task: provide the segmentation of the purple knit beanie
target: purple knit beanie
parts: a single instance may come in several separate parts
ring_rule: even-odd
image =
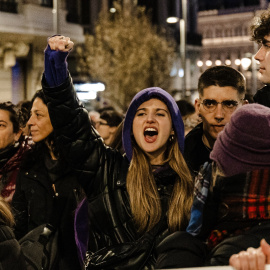
[[[157,98],[164,102],[167,106],[169,110],[171,116],[173,127],[178,143],[180,151],[183,153],[184,149],[184,126],[180,112],[178,107],[175,101],[171,95],[163,89],[156,87],[153,87],[142,90],[135,95],[130,104],[125,117],[122,136],[123,146],[127,157],[130,162],[132,158],[132,145],[131,138],[133,121],[137,110],[140,105],[145,102],[153,98]]]
[[[215,161],[226,176],[230,176],[258,169],[269,168],[270,166],[270,108],[264,106],[259,104],[249,104],[241,107],[233,114],[230,121],[219,135],[215,143],[212,151],[210,155],[210,158]]]

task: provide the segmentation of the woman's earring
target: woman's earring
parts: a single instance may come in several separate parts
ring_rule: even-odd
[[[174,134],[171,134],[169,137],[169,142],[173,142],[174,138]]]

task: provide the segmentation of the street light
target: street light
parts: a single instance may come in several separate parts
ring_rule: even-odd
[[[182,19],[177,13],[175,14],[179,16],[180,17],[175,16],[171,16],[166,19],[167,23],[175,23],[179,22],[180,40],[180,51],[181,65],[183,69],[182,89],[184,97],[185,97],[186,87],[186,32],[187,12],[187,0],[181,0],[182,14]],[[180,5],[179,0],[175,0],[175,3],[176,11],[180,9]]]
[[[53,7],[52,11],[53,15],[53,28],[54,34],[60,34],[59,23],[59,4],[58,0],[53,0]]]

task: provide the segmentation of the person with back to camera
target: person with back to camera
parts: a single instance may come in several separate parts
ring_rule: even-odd
[[[216,66],[206,70],[199,78],[198,85],[199,98],[195,100],[195,107],[197,114],[201,117],[202,122],[189,132],[185,138],[185,148],[184,157],[193,175],[195,176],[199,173],[200,168],[205,162],[210,161],[210,153],[218,135],[229,121],[233,113],[244,104],[249,103],[244,99],[246,90],[246,81],[242,73],[228,66]]]
[[[16,179],[19,171],[19,167],[22,159],[25,154],[30,148],[29,141],[26,137],[22,135],[22,119],[20,110],[17,109],[15,105],[10,102],[4,102],[0,104],[0,191],[1,195],[7,202],[11,203],[15,190],[16,183]]]
[[[210,156],[213,161],[209,163],[205,163],[196,180],[195,198],[191,214],[191,219],[187,231],[194,236],[195,241],[205,241],[208,247],[208,251],[203,265],[217,266],[230,264],[240,270],[249,270],[264,269],[265,263],[270,263],[270,247],[265,241],[270,242],[270,141],[270,108],[255,103],[246,105],[238,109],[232,116],[230,121],[219,135],[216,141]],[[181,263],[180,259],[183,253],[181,239],[178,232],[164,240],[162,253],[160,253],[159,264],[166,269],[171,266],[178,267]],[[216,205],[216,211],[205,213],[206,207],[204,203],[211,196]],[[205,220],[213,220],[207,231],[203,228]],[[204,229],[205,235],[201,234]]]
[[[79,262],[74,236],[74,212],[81,194],[81,190],[80,186],[77,182],[75,176],[59,154],[58,150],[56,146],[55,135],[48,111],[48,103],[42,90],[38,90],[34,95],[31,102],[31,115],[28,123],[34,145],[24,158],[21,164],[17,179],[17,183],[15,192],[12,203],[16,223],[14,232],[18,241],[29,232],[40,225],[49,223],[58,228],[59,235],[58,244],[59,253],[58,270],[77,270],[81,269]]]
[[[195,110],[195,106],[190,102],[186,100],[178,100],[176,102],[178,106],[184,123],[185,131],[185,136],[195,127],[201,122],[201,121],[198,115]]]
[[[155,248],[158,242],[169,232],[184,229],[188,222],[192,200],[193,182],[183,157],[184,129],[179,110],[173,98],[164,90],[157,87],[148,88],[141,91],[133,98],[127,111],[123,128],[123,145],[127,156],[122,156],[119,152],[104,145],[103,141],[91,125],[87,112],[77,98],[66,65],[59,71],[59,63],[64,64],[69,52],[73,47],[73,43],[68,37],[56,36],[49,39],[45,53],[50,55],[49,62],[45,59],[45,70],[42,81],[44,92],[48,101],[48,107],[54,129],[57,135],[57,141],[61,150],[72,168],[76,171],[79,181],[83,187],[87,196],[89,207],[89,228],[88,263],[87,269],[96,269],[97,265],[102,269],[153,269],[155,262]],[[122,247],[130,246],[129,243],[135,243],[136,252],[120,256],[119,251],[123,251]],[[66,74],[61,82],[54,79],[60,74]]]

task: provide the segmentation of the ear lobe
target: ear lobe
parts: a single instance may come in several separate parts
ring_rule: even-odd
[[[200,104],[199,99],[197,99],[196,98],[195,103],[194,107],[195,105],[195,110],[198,116],[201,117],[200,112]]]
[[[170,135],[175,135],[175,133],[173,129],[172,128]]]

